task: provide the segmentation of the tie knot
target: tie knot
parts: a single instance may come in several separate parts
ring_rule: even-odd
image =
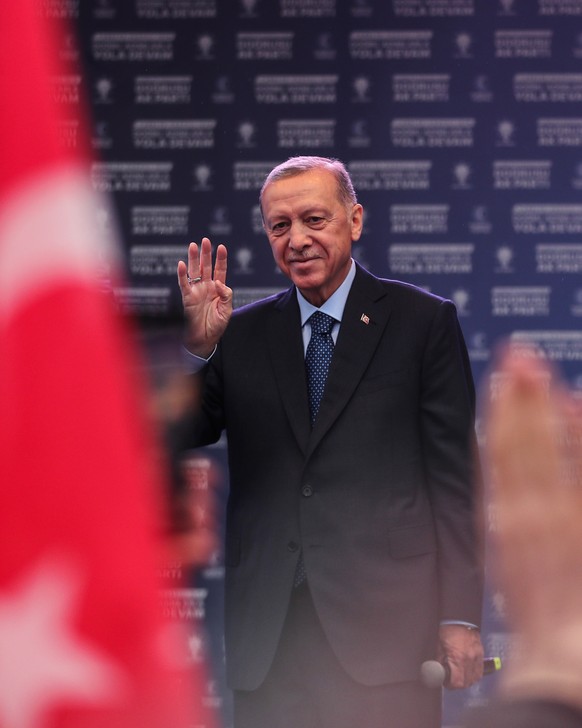
[[[334,318],[320,311],[316,311],[309,319],[312,333],[323,334],[330,334],[335,322]]]

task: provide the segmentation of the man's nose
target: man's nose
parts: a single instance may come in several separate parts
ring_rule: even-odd
[[[302,249],[311,244],[311,239],[308,233],[308,229],[301,221],[295,221],[290,225],[289,234],[289,244],[292,249]]]

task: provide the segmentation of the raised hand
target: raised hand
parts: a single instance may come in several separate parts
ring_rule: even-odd
[[[188,264],[179,260],[177,272],[186,321],[185,344],[191,353],[204,358],[210,356],[225,330],[232,314],[232,290],[226,284],[227,260],[227,248],[222,244],[218,246],[213,271],[212,260],[212,247],[209,238],[203,237],[200,246],[195,243],[190,244],[188,250]]]

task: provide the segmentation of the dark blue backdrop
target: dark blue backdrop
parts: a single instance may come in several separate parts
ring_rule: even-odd
[[[84,72],[55,79],[55,92],[71,109],[71,123],[63,127],[63,144],[76,145],[78,126],[72,117],[83,93],[92,101],[92,144],[100,159],[92,169],[95,188],[112,192],[128,266],[128,287],[114,291],[121,307],[164,326],[175,321],[181,311],[174,270],[189,241],[209,235],[214,243],[226,242],[230,253],[229,281],[239,305],[287,285],[274,266],[260,223],[256,196],[265,174],[276,163],[294,154],[336,155],[348,165],[366,212],[365,234],[354,250],[355,257],[376,274],[408,280],[456,302],[477,382],[482,382],[498,340],[529,341],[561,365],[574,387],[582,391],[582,284],[582,199],[582,0],[119,0],[47,0],[39,4],[46,16],[68,16],[78,23],[80,44],[71,36],[62,51],[63,58],[82,57]],[[204,571],[194,590],[170,592],[167,604],[172,613],[206,620],[205,639],[215,667],[206,696],[230,724],[229,699],[223,685],[221,632],[222,578],[221,554],[217,554],[212,567]],[[510,655],[511,637],[504,625],[504,595],[491,587],[486,596],[484,640],[489,655]],[[461,706],[485,701],[496,678],[487,678],[470,690],[446,698],[446,726],[453,726]],[[224,445],[207,453],[216,468],[224,470]],[[193,638],[190,652],[198,659],[205,645]],[[115,223],[105,210],[99,220],[104,229]],[[495,527],[494,513],[486,512],[489,532]]]

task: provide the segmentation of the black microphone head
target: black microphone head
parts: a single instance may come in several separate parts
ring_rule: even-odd
[[[447,678],[447,672],[445,666],[437,660],[428,660],[422,663],[420,673],[420,679],[424,686],[430,688],[441,688],[444,684]]]

